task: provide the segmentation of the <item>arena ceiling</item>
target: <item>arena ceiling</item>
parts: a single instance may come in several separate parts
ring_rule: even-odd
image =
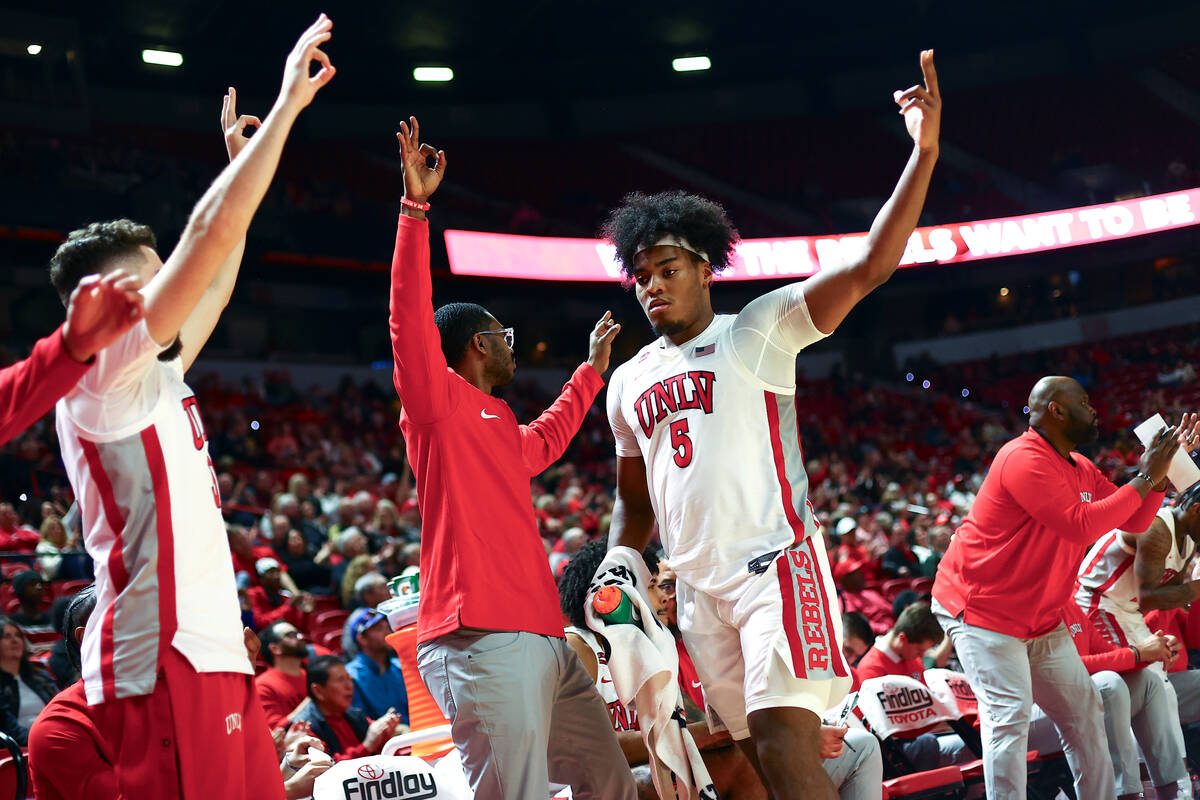
[[[1085,2],[1081,0],[906,0],[843,2],[713,2],[502,2],[479,0],[442,0],[438,2],[282,2],[278,0],[105,0],[94,2],[11,0],[0,4],[0,39],[8,39],[8,53],[32,36],[45,36],[46,56],[70,48],[73,66],[87,86],[209,94],[235,80],[265,90],[276,81],[281,59],[300,30],[323,9],[335,19],[335,39],[328,49],[340,72],[335,92],[343,102],[366,103],[422,91],[455,102],[507,101],[570,102],[582,96],[624,95],[762,83],[778,80],[802,81],[819,91],[830,75],[888,65],[916,65],[917,50],[933,45],[947,59],[1034,45],[1026,62],[1046,58],[1048,68],[1085,67],[1096,60],[1129,56],[1196,36],[1198,3]],[[424,64],[452,66],[456,77],[449,85],[416,85],[411,70]],[[143,65],[140,51],[151,46],[182,52],[185,61],[179,69]],[[707,73],[673,73],[672,58],[708,54],[714,66]]]

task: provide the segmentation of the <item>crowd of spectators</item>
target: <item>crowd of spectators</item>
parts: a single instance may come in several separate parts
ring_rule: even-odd
[[[317,735],[337,758],[375,751],[408,721],[402,668],[383,641],[387,626],[373,608],[389,596],[388,579],[418,571],[422,519],[398,426],[398,403],[388,391],[346,380],[332,389],[296,387],[285,374],[267,372],[262,380],[232,385],[211,374],[195,380],[218,481],[246,625],[263,637],[260,680],[280,751],[304,736]],[[1139,453],[1128,428],[1156,411],[1171,419],[1200,402],[1187,368],[1200,352],[1200,328],[1171,329],[1147,344],[1143,337],[946,367],[925,363],[912,364],[937,387],[988,374],[991,390],[968,397],[911,382],[847,377],[799,382],[800,435],[808,462],[810,497],[829,543],[846,619],[848,654],[856,658],[869,650],[876,636],[894,636],[901,609],[928,591],[929,584],[998,447],[1022,429],[1024,396],[1038,375],[1053,372],[1074,375],[1088,387],[1102,419],[1102,440],[1089,455],[1119,483]],[[71,499],[58,463],[52,424],[46,419],[0,451],[0,601],[9,615],[0,631],[0,727],[20,739],[41,703],[77,677],[53,649],[66,597],[90,578],[90,559],[79,550],[78,524],[68,512]],[[581,547],[606,536],[613,505],[614,467],[611,436],[600,403],[595,404],[563,459],[531,483],[536,518],[546,546],[548,566],[558,577]],[[519,419],[532,419],[549,400],[535,384],[524,383],[503,391]]]

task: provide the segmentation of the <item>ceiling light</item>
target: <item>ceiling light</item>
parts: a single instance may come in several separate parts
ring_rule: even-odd
[[[150,64],[173,67],[181,66],[183,62],[183,57],[181,53],[171,51],[152,49],[144,49],[142,52],[142,58],[145,63]]]
[[[448,82],[452,80],[454,75],[453,71],[450,67],[432,66],[420,66],[413,69],[413,76],[416,81],[421,82]]]
[[[26,49],[27,53],[32,56],[38,56],[42,51],[42,45],[38,44],[29,44]]]
[[[708,70],[711,66],[711,60],[706,56],[694,56],[692,57],[683,57],[674,59],[672,63],[673,69],[678,72],[697,71]]]

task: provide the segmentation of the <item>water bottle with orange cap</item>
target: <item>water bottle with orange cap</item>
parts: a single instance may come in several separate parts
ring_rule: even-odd
[[[640,617],[633,603],[627,595],[616,586],[604,586],[599,589],[592,598],[592,607],[597,616],[609,624],[640,624]]]

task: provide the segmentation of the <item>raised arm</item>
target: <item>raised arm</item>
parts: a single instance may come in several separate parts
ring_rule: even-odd
[[[915,146],[893,192],[876,217],[867,236],[865,251],[859,261],[819,272],[804,283],[804,290],[813,321],[818,329],[827,334],[832,333],[855,305],[871,291],[888,280],[898,265],[918,220],[938,155],[938,141],[942,106],[932,49],[921,52],[920,61],[925,85],[916,85],[903,92],[898,91],[893,94]]]
[[[1147,504],[1161,501],[1162,494],[1152,491],[1152,486],[1164,481],[1171,458],[1180,445],[1175,427],[1163,429],[1139,459],[1139,470],[1150,478],[1137,478],[1114,490],[1109,482],[1093,468],[1099,479],[1091,502],[1086,502],[1074,488],[1058,481],[1050,460],[1061,456],[1041,454],[1023,460],[1016,466],[1010,459],[999,468],[1002,484],[1018,504],[1032,517],[1063,538],[1081,544],[1089,544],[1113,529],[1129,527],[1131,522],[1137,522]]]
[[[444,177],[446,162],[445,153],[419,141],[419,125],[414,116],[409,123],[400,123],[401,130],[397,134],[403,165],[404,194],[392,263],[389,311],[389,328],[394,360],[394,384],[406,412],[415,423],[430,423],[452,411],[447,364],[440,345],[440,335],[434,319],[430,270],[428,225],[424,208]],[[431,168],[426,160],[436,155],[436,162]]]
[[[1139,608],[1144,611],[1158,609],[1184,608],[1200,597],[1200,581],[1184,581],[1182,575],[1175,576],[1167,585],[1162,583],[1167,557],[1174,544],[1170,530],[1162,520],[1156,518],[1150,528],[1137,536],[1134,569],[1138,584]]]
[[[285,141],[298,115],[333,76],[335,69],[318,45],[330,39],[332,23],[323,13],[297,42],[287,59],[280,94],[261,128],[246,147],[244,153],[224,169],[196,205],[178,244],[162,268],[146,287],[146,316],[149,333],[155,341],[165,346],[172,343],[223,265],[246,234],[250,222],[273,178]],[[322,68],[310,77],[310,63],[319,62]]]
[[[560,457],[577,432],[603,383],[602,374],[607,370],[611,352],[611,344],[621,326],[613,320],[611,312],[607,311],[589,334],[589,359],[576,370],[553,405],[529,425],[520,426],[523,459],[531,475],[539,474]]]
[[[213,281],[204,292],[192,312],[184,322],[180,330],[181,354],[185,371],[189,368],[211,335],[222,313],[228,304],[237,280],[247,240],[243,237],[219,268]],[[247,115],[238,116],[236,109],[236,89],[230,86],[223,102],[221,121],[228,156],[231,164],[250,141],[244,134],[248,127],[261,128],[262,124],[258,117]]]

